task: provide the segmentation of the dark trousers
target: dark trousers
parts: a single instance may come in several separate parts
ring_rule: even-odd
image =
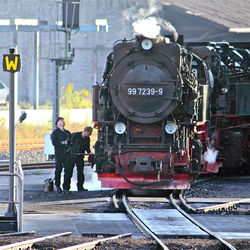
[[[76,165],[77,169],[77,186],[78,190],[79,188],[83,188],[84,180],[85,180],[84,173],[84,161],[83,156],[72,156],[72,166]]]
[[[56,168],[55,171],[55,185],[56,187],[60,187],[61,181],[61,174],[63,167],[64,169],[64,178],[63,189],[65,190],[69,190],[70,188],[70,184],[72,175],[72,171],[71,158],[69,153],[65,153],[62,155],[55,155]]]

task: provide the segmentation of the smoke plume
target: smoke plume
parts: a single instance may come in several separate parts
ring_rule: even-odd
[[[135,3],[129,8],[123,11],[123,14],[125,18],[129,21],[133,21],[146,18],[150,16],[156,15],[161,9],[162,7],[161,1],[157,0],[143,0],[140,4],[140,1],[135,1]]]
[[[177,32],[171,23],[159,17],[163,6],[160,0],[144,0],[141,5],[138,1],[133,5],[124,11],[123,14],[127,20],[132,22],[133,30],[136,35],[143,35],[150,38],[153,38],[159,35],[171,34],[174,35],[175,41],[179,37]]]
[[[132,23],[133,28],[136,35],[137,34],[142,35],[149,38],[153,38],[161,34],[160,33],[161,28],[159,24],[156,19],[157,18],[152,17],[148,17],[150,18],[139,20],[137,21]]]

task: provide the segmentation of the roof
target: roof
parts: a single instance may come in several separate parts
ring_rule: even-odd
[[[228,28],[250,28],[250,1],[246,0],[198,0],[184,0],[186,1],[180,0],[161,0],[162,4],[167,5],[174,5],[185,9],[187,14],[198,16],[202,17],[224,26]]]

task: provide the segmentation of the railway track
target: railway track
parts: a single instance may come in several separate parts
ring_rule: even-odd
[[[55,162],[45,162],[43,163],[26,163],[22,164],[22,168],[23,170],[27,170],[44,169],[55,168]],[[9,169],[9,165],[5,164],[1,165],[0,166],[0,171],[8,171]]]
[[[217,234],[213,232],[197,221],[188,214],[181,208],[182,200],[180,197],[175,197],[178,199],[174,199],[173,194],[170,194],[169,199],[170,197],[171,204],[186,218],[194,224],[204,231],[209,234],[210,238],[216,239],[217,240],[221,242],[225,248],[226,249],[236,250],[237,249],[228,242],[223,239]]]
[[[48,240],[53,239],[60,237],[71,236],[72,232],[67,232],[65,233],[57,234],[28,240],[23,241],[11,244],[0,246],[0,250],[4,250],[11,249],[15,250],[24,249],[34,249],[32,248],[35,244],[39,244],[46,243]],[[123,235],[119,235],[115,236],[88,242],[86,242],[74,245],[64,247],[59,249],[67,250],[86,249],[94,249],[96,246],[109,241],[115,240],[120,238],[131,237],[132,234],[121,234]],[[54,249],[55,249],[56,245],[57,244],[50,243],[51,247],[49,248]]]
[[[31,163],[26,163],[22,164],[22,169],[25,170],[31,170],[42,169],[46,169],[55,168],[55,162],[53,161],[49,162],[45,162]],[[9,165],[7,164],[4,164],[0,165],[0,172],[3,171],[8,171],[9,169]],[[87,161],[85,161],[85,166],[88,166],[89,164],[89,162]]]
[[[167,209],[162,210],[158,210],[159,212],[156,216],[154,212],[152,212],[152,217],[149,221],[147,218],[144,222],[143,216],[140,215],[143,213],[138,213],[137,209],[131,208],[134,206],[127,200],[131,200],[124,193],[121,199],[114,194],[113,197],[113,203],[117,211],[122,209],[123,213],[125,208],[125,212],[138,228],[144,233],[146,237],[150,237],[156,241],[160,249],[169,249],[167,245],[164,244],[162,237],[164,238],[164,234],[159,234],[160,230],[165,231],[162,227],[163,224],[158,226],[161,229],[155,231],[154,229],[160,218],[162,212],[162,221],[166,220],[166,215],[167,210],[171,211],[169,214],[173,214],[172,211],[177,209],[177,211],[191,223],[193,224],[193,227],[196,227],[204,233],[198,237],[205,237],[217,240],[223,245],[224,249],[228,249],[235,250],[235,248],[229,243],[223,239],[217,234],[211,231],[201,224],[195,220],[181,208],[182,204],[182,199],[178,197],[174,199],[172,194],[170,194],[166,201],[166,198],[158,199],[159,201],[169,203],[169,205],[166,205]],[[166,228],[169,227],[171,228],[171,223],[173,226],[173,222],[170,222],[169,226],[167,223],[163,226]],[[158,217],[158,221],[152,222],[148,222],[156,217]],[[182,235],[185,237],[190,237],[190,235]],[[150,208],[146,208],[143,210],[151,210]],[[183,225],[182,227],[187,227],[187,225]],[[169,230],[175,230],[174,228]],[[170,237],[167,234],[166,237]],[[170,236],[174,238],[174,235]],[[169,216],[170,220],[172,220]]]
[[[196,205],[197,206],[195,203],[201,203],[201,202],[197,201],[198,202],[192,202],[194,205],[189,205],[191,204],[185,200],[181,194],[180,198],[182,202],[188,211],[192,213],[198,214],[202,214],[207,213],[212,214],[216,213],[217,214],[242,214],[240,215],[246,214],[250,214],[250,198],[238,199],[231,201],[221,202],[213,202],[212,201],[213,205],[208,204],[210,203],[202,202],[202,204],[202,206],[196,207],[193,206]],[[243,209],[241,207],[247,207]]]
[[[31,249],[32,246],[37,243],[40,242],[54,238],[59,237],[65,236],[69,236],[73,233],[69,232],[65,232],[67,233],[64,233],[42,237],[29,240],[27,240],[11,244],[8,244],[0,247],[0,250],[14,249],[18,250],[19,249]]]
[[[28,150],[43,150],[44,148],[44,139],[25,139],[21,140],[16,140],[16,149],[17,151]],[[3,151],[8,151],[9,149],[9,141],[7,140],[0,140],[0,152]]]
[[[191,206],[185,198],[185,192],[188,190],[182,190],[179,195],[179,198],[185,208],[185,210],[191,213],[199,214],[204,213],[216,213],[221,214],[219,213],[236,214],[250,214],[250,199],[248,198],[239,198],[232,201],[226,202],[222,202],[220,201],[215,204],[211,206],[202,201],[203,205],[202,207],[197,207]],[[203,179],[197,181],[193,183],[191,183],[191,188],[193,184],[195,184],[207,181],[210,179]],[[234,180],[234,178],[232,177],[222,177],[225,178],[223,179]],[[240,206],[244,206],[247,207],[243,209],[241,208],[239,209]],[[217,202],[212,202],[215,203]]]
[[[131,210],[129,206],[127,203],[126,199],[126,195],[123,195],[122,197],[122,201],[124,206],[126,210],[128,215],[133,222],[138,226],[147,237],[150,237],[154,239],[157,243],[159,248],[165,250],[169,250],[169,249],[163,242],[142,220],[136,215],[132,209]]]

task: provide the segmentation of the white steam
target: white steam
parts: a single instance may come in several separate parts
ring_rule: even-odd
[[[157,0],[143,0],[140,4],[140,1],[136,1],[127,9],[123,11],[123,14],[126,19],[130,21],[133,21],[146,18],[150,16],[155,15],[162,9],[162,5],[161,1]]]
[[[208,147],[206,152],[205,152],[203,156],[204,156],[204,161],[208,162],[208,163],[212,164],[216,162],[217,154],[218,156],[218,151],[213,148],[210,148]]]
[[[132,24],[135,34],[140,35],[142,35],[149,38],[154,38],[162,33],[161,31],[162,29],[164,34],[167,34],[165,33],[174,35],[175,40],[177,41],[178,37],[178,35],[175,29],[171,23],[164,20],[160,18],[151,17],[147,17],[149,18],[140,19],[132,23]]]
[[[127,20],[132,22],[133,29],[136,35],[142,35],[151,38],[155,38],[156,36],[169,34],[174,35],[176,41],[178,37],[178,34],[172,24],[164,19],[160,17],[166,14],[162,13],[163,7],[162,1],[156,0],[144,0],[142,1],[137,1],[127,9],[123,11],[123,15]]]
[[[136,21],[137,22],[132,23],[133,28],[135,33],[141,35],[142,35],[149,38],[153,38],[159,35],[160,35],[161,28],[158,22],[157,22],[156,18],[152,17],[149,17],[149,18]]]

